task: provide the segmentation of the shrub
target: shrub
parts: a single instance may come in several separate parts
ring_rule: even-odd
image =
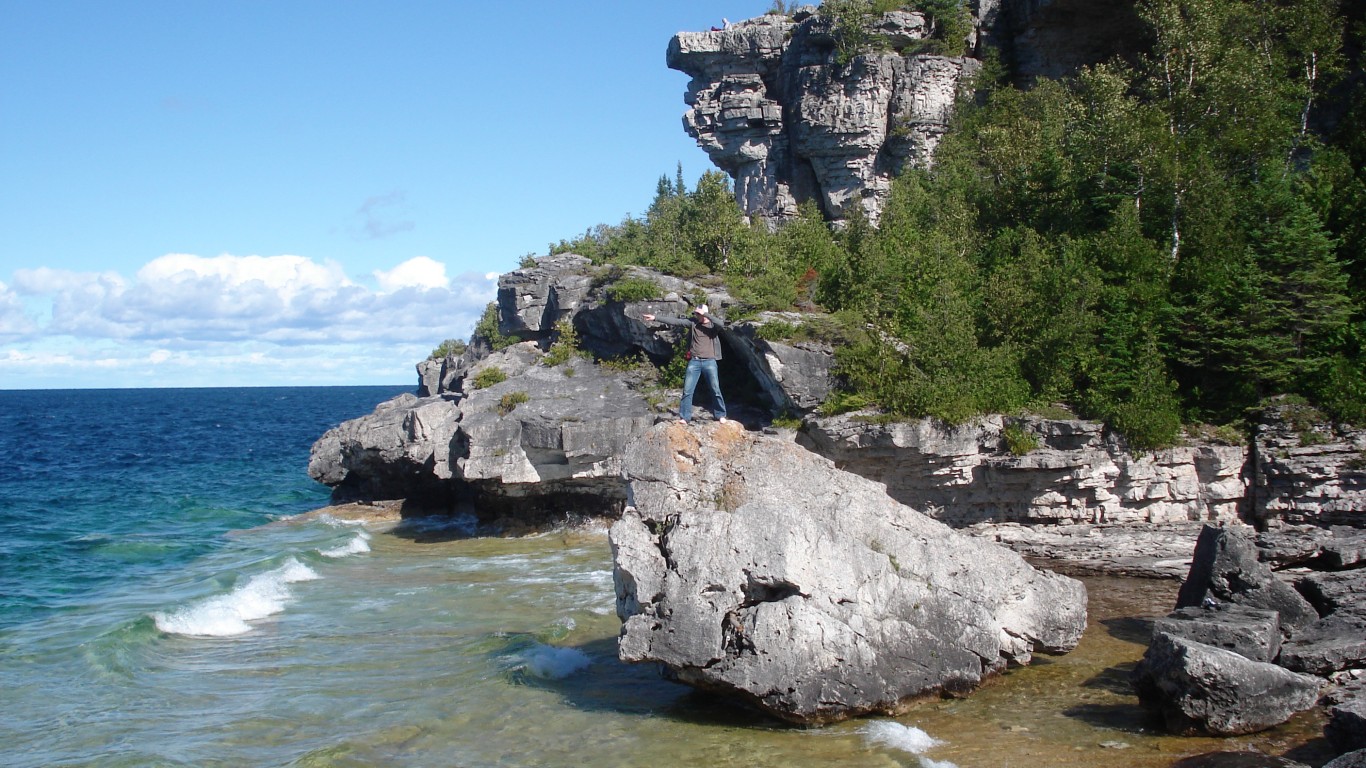
[[[635,276],[629,276],[616,281],[606,289],[608,299],[615,302],[628,303],[642,301],[659,298],[663,293],[661,287],[652,280]]]
[[[530,398],[528,393],[524,391],[515,391],[504,394],[500,399],[497,408],[498,412],[501,416],[505,416],[512,412],[518,405],[529,401]]]
[[[1037,434],[1019,425],[1012,424],[1004,428],[1002,435],[1007,449],[1012,455],[1023,456],[1040,447],[1040,442]]]
[[[800,429],[803,425],[804,421],[800,416],[789,413],[785,413],[773,418],[771,424],[773,427],[785,429]]]
[[[555,327],[556,339],[541,361],[545,366],[552,367],[560,365],[579,355],[578,338],[572,322],[566,317],[557,322]]]
[[[495,351],[509,347],[518,341],[517,337],[504,335],[499,328],[499,310],[496,302],[491,302],[487,306],[483,314],[477,322],[472,337],[483,338]]]
[[[496,385],[503,382],[507,379],[506,373],[500,368],[491,366],[481,370],[473,377],[472,382],[477,389],[485,389]]]
[[[450,356],[462,354],[466,350],[467,346],[466,342],[460,339],[453,338],[445,340],[430,353],[429,359],[442,359]]]

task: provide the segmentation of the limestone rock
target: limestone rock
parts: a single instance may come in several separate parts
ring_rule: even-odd
[[[1163,633],[1202,644],[1231,651],[1254,661],[1273,663],[1281,650],[1281,636],[1278,615],[1275,611],[1246,607],[1230,603],[1207,608],[1183,607],[1154,623],[1153,633]]]
[[[1338,524],[1359,528],[1366,526],[1366,430],[1354,430],[1318,422],[1306,426],[1306,419],[1323,418],[1316,413],[1303,414],[1304,406],[1285,403],[1267,408],[1256,435],[1257,451],[1256,516],[1262,520],[1277,520],[1289,523],[1310,523],[1322,526]]]
[[[885,42],[890,50],[864,52],[846,66],[838,65],[829,19],[804,13],[791,18],[773,13],[716,31],[678,34],[669,43],[667,65],[691,75],[684,126],[717,166],[734,177],[737,197],[748,214],[772,221],[794,216],[800,201],[818,200],[830,220],[844,220],[858,207],[876,222],[895,174],[908,164],[926,166],[947,125],[961,80],[981,67],[976,59],[920,55],[912,52],[926,32],[920,15],[897,12],[879,18],[868,32]]]
[[[1176,523],[1197,520],[1238,520],[1238,507],[1246,489],[1241,474],[1247,452],[1241,447],[1198,445],[1166,449],[1140,455],[1131,454],[1095,421],[987,416],[951,428],[930,418],[906,422],[880,423],[858,412],[839,416],[810,418],[800,439],[813,450],[838,462],[843,468],[885,484],[892,497],[957,527],[985,522],[1054,523]],[[1007,427],[1033,435],[1038,446],[1020,455],[1011,454],[1004,439]]]
[[[1295,633],[1283,646],[1279,663],[1288,669],[1320,676],[1326,676],[1334,672],[1347,669],[1366,667],[1366,618],[1348,613],[1328,615]]]
[[[1314,607],[1320,615],[1341,614],[1353,614],[1366,619],[1366,602],[1363,602],[1361,596],[1366,594],[1366,568],[1357,570],[1338,572],[1311,572],[1298,577],[1295,581],[1295,587]]]
[[[1295,713],[1311,708],[1318,699],[1319,683],[1314,678],[1294,673],[1272,664],[1250,660],[1236,653],[1159,632],[1131,676],[1142,705],[1161,714],[1169,730],[1181,734],[1205,733],[1226,736],[1257,732],[1285,722]]]
[[[1325,764],[1322,768],[1366,768],[1366,747],[1340,756]],[[1366,723],[1361,726],[1366,728]]]
[[[1329,722],[1325,728],[1325,733],[1331,743],[1338,749],[1344,751],[1366,749],[1366,683],[1359,681],[1332,691],[1329,695]]]
[[[373,414],[340,424],[316,442],[310,456],[309,475],[334,488],[334,500],[404,498],[422,507],[445,508],[473,501],[476,512],[488,519],[517,513],[530,525],[541,517],[579,510],[610,515],[626,499],[620,464],[626,442],[653,424],[657,417],[641,395],[628,388],[619,377],[581,358],[553,368],[540,365],[541,353],[534,342],[525,342],[491,354],[471,368],[471,376],[495,367],[507,378],[486,388],[465,387],[468,393],[420,398],[406,394],[378,406]]]
[[[567,253],[538,258],[534,266],[515,270],[500,276],[498,288],[499,328],[501,333],[529,338],[538,333],[551,331],[557,322],[573,313],[592,285],[592,278],[588,271],[591,261],[580,255]]]
[[[1027,663],[1035,651],[1064,652],[1075,646],[1085,626],[1085,588],[1077,581],[1033,568],[1012,552],[962,535],[890,499],[879,485],[843,472],[792,442],[746,433],[733,424],[690,428],[665,423],[649,430],[629,447],[624,465],[634,504],[611,529],[618,612],[624,623],[618,649],[623,661],[660,661],[678,681],[740,697],[783,719],[812,724],[864,713],[893,712],[910,697],[966,691],[1010,663]]]
[[[1290,585],[1282,581],[1264,564],[1258,560],[1251,532],[1238,527],[1221,528],[1207,525],[1202,531],[1197,542],[1190,571],[1178,594],[1177,607],[1202,606],[1208,599],[1218,603],[1232,602],[1240,605],[1277,611],[1283,632],[1293,633],[1316,622],[1319,616],[1312,606]]]

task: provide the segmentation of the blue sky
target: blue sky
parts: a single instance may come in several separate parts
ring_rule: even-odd
[[[664,67],[666,46],[673,33],[761,15],[772,0],[469,3],[416,1],[190,0],[0,0],[0,388],[322,385],[416,382],[413,366],[444,338],[465,336],[494,291],[493,277],[556,241],[645,210],[659,177],[681,164],[689,182],[712,166],[681,127],[687,76]]]

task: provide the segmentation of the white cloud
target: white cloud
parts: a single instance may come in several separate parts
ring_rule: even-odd
[[[34,321],[25,311],[23,300],[19,293],[9,288],[4,282],[0,281],[0,340],[20,336],[31,333],[37,328]]]
[[[374,274],[382,290],[387,292],[391,292],[407,287],[437,289],[447,289],[450,282],[446,275],[445,265],[425,256],[418,256],[402,263],[388,271],[376,270]]]
[[[405,381],[418,361],[441,339],[466,335],[496,290],[496,277],[470,272],[448,279],[444,263],[422,256],[374,273],[379,290],[355,283],[338,264],[294,256],[202,256],[169,253],[144,265],[131,280],[114,273],[77,272],[44,268],[15,271],[12,289],[0,282],[0,338],[7,346],[0,358],[0,387],[18,386],[56,368],[102,369],[101,375],[118,374],[120,382],[69,383],[65,386],[191,386],[234,383],[233,377],[251,377],[244,384],[300,380],[295,383],[345,383],[356,380]],[[51,305],[50,317],[32,311],[36,300]],[[209,375],[214,377],[201,383],[182,379]],[[167,383],[167,375],[181,376],[179,383]]]

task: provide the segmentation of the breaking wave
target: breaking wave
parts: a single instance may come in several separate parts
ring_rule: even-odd
[[[226,594],[209,597],[170,612],[159,612],[152,615],[157,627],[163,633],[195,637],[225,637],[243,634],[252,630],[250,622],[281,612],[291,595],[289,584],[321,578],[316,572],[293,557],[279,567],[251,577]]]

